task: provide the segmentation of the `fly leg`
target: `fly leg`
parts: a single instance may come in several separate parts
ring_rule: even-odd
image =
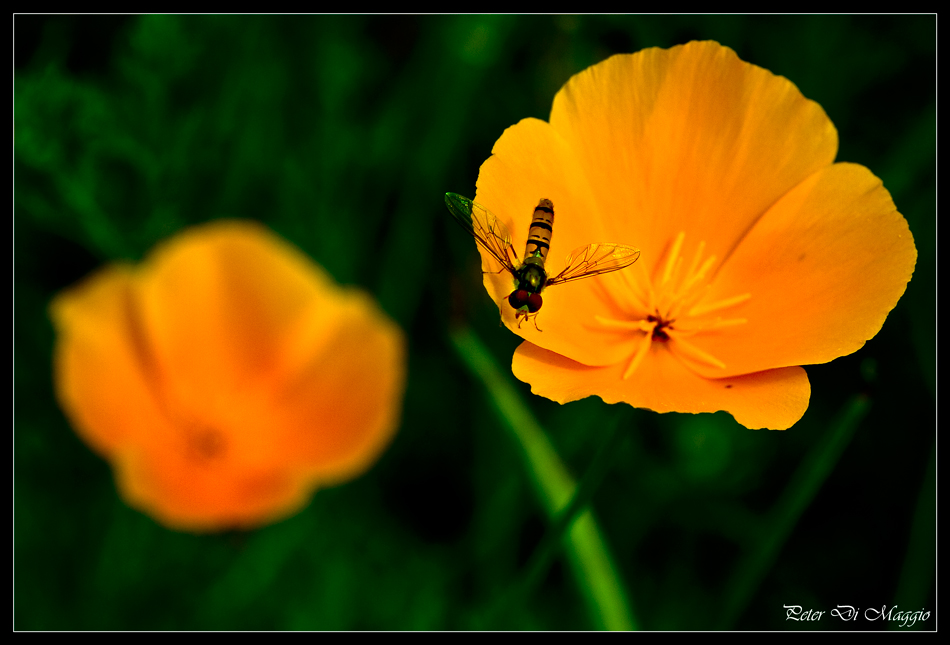
[[[501,273],[502,271],[509,270],[504,266],[503,266],[498,270],[493,272],[491,271],[484,271],[480,272],[484,275],[487,274],[497,275]]]
[[[536,321],[538,313],[530,314],[524,310],[517,310],[516,313],[516,319],[518,320],[518,324],[519,330],[523,322],[529,318],[531,318],[534,325],[537,331],[542,332],[537,325]]]

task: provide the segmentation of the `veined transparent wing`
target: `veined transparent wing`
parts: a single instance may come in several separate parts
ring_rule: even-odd
[[[516,257],[512,249],[511,235],[509,229],[488,210],[469,199],[455,193],[446,193],[445,202],[454,219],[487,251],[513,275],[516,271]]]
[[[567,259],[568,266],[556,276],[550,278],[546,281],[545,286],[550,286],[623,269],[635,263],[640,255],[639,249],[619,244],[601,244],[595,243],[574,250]]]

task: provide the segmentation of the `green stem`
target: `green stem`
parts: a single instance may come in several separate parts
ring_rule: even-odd
[[[534,487],[550,519],[569,508],[578,488],[541,428],[518,394],[509,378],[502,375],[491,356],[478,339],[468,329],[457,329],[449,335],[458,354],[470,371],[482,381],[506,426],[511,430],[523,453]],[[592,513],[589,509],[579,514],[567,530],[571,519],[566,512],[563,518],[568,539],[564,543],[567,557],[593,620],[599,629],[618,630],[633,630],[637,628],[622,584]],[[578,499],[577,505],[583,504],[588,500]]]
[[[556,514],[525,568],[526,573],[516,592],[517,600],[523,601],[541,580],[553,561],[566,533],[570,528],[581,511],[588,509],[588,504],[608,471],[612,460],[627,435],[623,432],[619,432],[621,418],[627,410],[623,408],[604,429],[604,436],[599,450],[579,483],[569,504]]]

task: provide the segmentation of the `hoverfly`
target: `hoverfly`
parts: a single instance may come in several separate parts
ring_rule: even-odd
[[[640,255],[639,249],[617,244],[592,244],[576,249],[568,256],[566,269],[549,278],[544,266],[552,235],[554,218],[553,203],[547,199],[541,199],[533,214],[523,259],[519,262],[513,250],[510,231],[501,221],[484,207],[458,194],[446,193],[445,202],[454,219],[514,277],[515,289],[508,297],[509,304],[516,312],[519,327],[529,316],[536,316],[542,305],[541,291],[547,287],[623,269],[636,262]]]

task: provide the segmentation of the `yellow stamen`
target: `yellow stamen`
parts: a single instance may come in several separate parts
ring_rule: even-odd
[[[639,321],[644,323],[643,329],[646,333],[640,341],[635,352],[631,358],[630,362],[623,375],[623,379],[626,380],[632,375],[648,353],[652,342],[653,330],[657,323],[655,322]]]
[[[700,316],[718,310],[734,306],[750,299],[752,294],[746,293],[737,296],[710,303],[696,305],[689,310],[687,315],[692,316]]]
[[[726,367],[724,363],[683,339],[678,333],[674,333],[671,329],[670,338],[671,336],[671,349],[690,359],[713,367],[717,367],[722,369]]]
[[[681,325],[677,325],[676,329],[677,337],[681,336],[691,336],[701,331],[709,331],[721,328],[739,325],[747,323],[748,319],[744,318],[726,319],[719,318],[710,322],[700,323],[693,326],[688,324],[685,326]]]
[[[594,319],[603,326],[608,328],[615,329],[635,330],[652,332],[656,324],[655,322],[649,322],[644,319],[636,320],[619,320],[606,318],[595,314]]]
[[[718,318],[713,322],[711,323],[705,328],[710,330],[719,328],[735,326],[748,323],[748,319],[744,318],[724,319]]]
[[[670,279],[675,269],[680,262],[681,259],[679,255],[685,236],[685,232],[680,232],[673,244],[668,256],[663,276],[660,283],[662,285],[666,284]]]
[[[613,274],[615,280],[623,280],[625,288],[611,289],[600,281],[594,281],[593,288],[598,291],[605,301],[612,299],[620,310],[626,312],[652,311],[648,304],[649,300],[645,300],[643,291],[635,278],[631,277],[634,272],[622,271]],[[649,292],[645,295],[649,297]]]
[[[701,241],[697,247],[693,260],[691,264],[687,275],[693,275],[695,272],[698,264],[701,259],[703,252],[705,248],[705,241]]]
[[[668,342],[671,349],[681,360],[721,369],[726,367],[725,363],[686,339],[698,334],[746,324],[749,319],[737,317],[727,318],[718,316],[711,320],[696,320],[696,317],[733,307],[750,299],[752,294],[746,293],[713,302],[705,302],[712,287],[707,282],[717,261],[715,254],[704,259],[707,243],[700,241],[687,268],[682,254],[686,233],[680,232],[668,247],[667,255],[657,280],[649,280],[637,284],[639,289],[630,288],[628,292],[637,294],[627,302],[637,302],[635,307],[622,307],[632,318],[644,316],[640,319],[625,320],[599,316],[593,316],[600,328],[625,332],[640,332],[644,335],[635,341],[635,348],[623,373],[623,379],[630,379],[649,352],[655,339]],[[623,275],[630,285],[631,276]]]
[[[628,288],[625,293],[629,298],[633,305],[632,310],[637,311],[650,311],[648,305],[652,300],[652,287],[649,286],[649,280],[646,281],[648,286],[647,293],[645,295],[639,286],[637,281],[634,277],[634,272],[623,271],[616,274],[627,283]],[[647,301],[642,297],[646,295]]]
[[[698,272],[690,275],[680,290],[681,293],[684,293],[700,280],[704,279],[707,272],[716,261],[716,256],[710,256],[701,266]]]

